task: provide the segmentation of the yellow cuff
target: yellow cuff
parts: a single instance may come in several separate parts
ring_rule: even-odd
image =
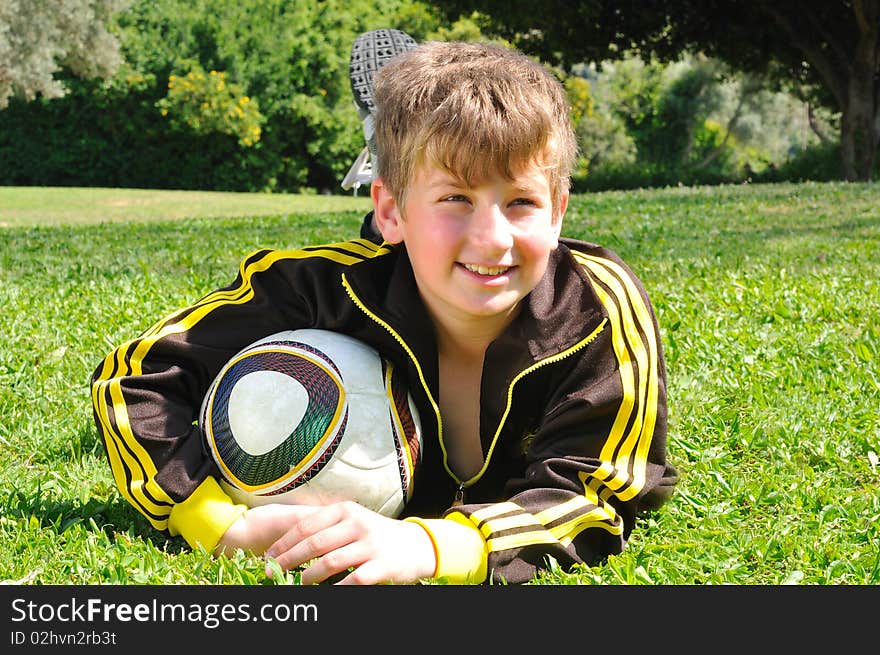
[[[181,535],[193,549],[201,545],[209,552],[213,551],[225,532],[248,508],[242,504],[235,504],[213,477],[207,477],[189,498],[173,507],[168,520],[168,530],[172,536]]]
[[[426,530],[433,543],[437,562],[433,578],[443,578],[453,584],[481,583],[486,579],[488,548],[479,530],[461,513],[452,513],[441,519],[424,519],[416,517],[407,517],[406,521],[416,523]]]

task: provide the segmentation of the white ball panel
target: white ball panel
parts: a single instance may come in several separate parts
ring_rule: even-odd
[[[399,471],[396,460],[387,465],[371,469],[367,475],[367,471],[349,466],[342,459],[334,458],[326,467],[307,484],[317,496],[330,497],[335,493],[347,498],[355,498],[363,505],[377,511],[381,507],[391,507],[397,512],[403,509],[404,502]]]
[[[299,381],[280,372],[265,370],[249,373],[237,381],[229,397],[228,412],[230,427],[240,447],[251,455],[261,455],[270,451],[281,443],[293,432],[304,416],[308,403],[308,393]]]
[[[284,493],[271,495],[272,488],[265,488],[258,492],[247,492],[221,480],[221,485],[235,501],[251,506],[273,503],[322,504],[345,498],[355,499],[362,504],[387,516],[398,516],[406,502],[398,460],[398,448],[407,446],[397,442],[392,424],[390,401],[385,389],[382,360],[372,348],[348,336],[322,330],[302,329],[274,334],[256,342],[244,350],[259,349],[260,344],[271,342],[300,342],[323,353],[337,368],[345,391],[348,416],[344,434],[329,462],[309,480]],[[309,393],[294,379],[273,370],[247,374],[237,384],[229,401],[230,425],[242,450],[257,456],[271,450],[289,436],[304,417]],[[411,397],[409,403],[415,423],[417,439],[421,432],[419,418]],[[290,482],[279,481],[273,488],[282,488]],[[297,406],[301,409],[291,413],[290,406]],[[241,417],[250,415],[251,421]]]

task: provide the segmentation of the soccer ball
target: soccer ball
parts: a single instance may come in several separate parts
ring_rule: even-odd
[[[413,475],[421,453],[421,425],[415,405],[391,364],[365,343],[340,333],[315,329],[282,331],[257,341],[233,356],[215,378],[202,403],[199,420],[204,443],[221,472],[220,484],[235,501],[254,506],[268,503],[321,504],[338,500],[353,500],[386,516],[398,517],[413,492]]]

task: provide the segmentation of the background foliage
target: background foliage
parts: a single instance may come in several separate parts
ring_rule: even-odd
[[[363,141],[348,83],[348,58],[352,41],[362,31],[402,20],[410,4],[398,1],[334,0],[291,3],[281,0],[139,0],[115,18],[125,64],[110,81],[65,77],[68,95],[61,100],[13,101],[4,113],[0,134],[0,184],[107,186],[236,190],[284,190],[335,188]],[[257,107],[244,131],[252,134],[256,124],[260,127],[259,141],[240,143],[241,130],[232,116],[217,115],[206,121],[200,95],[178,93],[172,80],[213,73],[237,90],[237,98],[248,97]]]
[[[39,94],[46,98],[61,97],[65,90],[63,84],[53,76],[62,65],[82,77],[106,77],[114,73],[121,62],[118,41],[107,29],[107,24],[114,13],[128,6],[130,0],[4,0],[0,5],[0,110],[6,106],[10,97],[15,95],[30,101]]]
[[[814,114],[814,126],[810,125],[806,104],[790,94],[772,88],[763,79],[737,72],[717,60],[689,55],[669,64],[629,54],[618,59],[574,67],[571,75],[588,81],[592,110],[576,125],[585,171],[575,179],[575,187],[580,191],[619,188],[653,187],[680,184],[716,184],[722,182],[832,180],[840,178],[838,155],[833,143],[826,146],[815,128],[834,133],[836,116],[824,110]]]
[[[85,186],[295,192],[338,192],[340,181],[364,143],[348,83],[348,57],[352,41],[362,31],[383,26],[399,26],[417,39],[504,40],[484,33],[487,17],[472,11],[449,17],[430,4],[416,0],[301,0],[134,0],[109,23],[126,62],[108,79],[78,75],[69,65],[55,76],[68,91],[62,99],[43,92],[34,100],[16,96],[0,115],[0,185]],[[738,181],[829,180],[840,177],[834,141],[827,138],[837,130],[836,114],[813,112],[813,125],[808,124],[804,102],[769,85],[766,79],[748,76],[705,56],[688,54],[673,62],[661,62],[621,51],[615,59],[581,63],[556,71],[570,93],[582,157],[574,181],[576,191]],[[94,0],[54,0],[58,2],[98,2]]]
[[[503,4],[487,0],[448,0],[436,3],[451,18],[463,10],[486,12],[479,24],[486,33],[508,38],[519,48],[569,69],[582,62],[614,59],[630,51],[648,59],[655,57],[670,63],[685,54],[703,54],[719,59],[737,70],[755,74],[811,104],[828,108],[839,113],[839,174],[848,180],[870,181],[877,170],[877,150],[880,143],[880,81],[877,54],[880,49],[880,0],[825,0],[821,2],[804,2],[797,0],[655,0],[651,2],[625,3],[615,0],[545,0],[537,13],[529,0],[511,0]]]

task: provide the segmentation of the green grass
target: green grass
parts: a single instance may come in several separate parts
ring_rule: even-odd
[[[566,573],[552,569],[535,580],[540,584],[863,584],[880,582],[880,318],[880,187],[876,184],[807,184],[673,189],[574,196],[563,233],[610,245],[630,263],[649,289],[659,317],[669,373],[669,449],[683,477],[670,503],[638,524],[626,551],[603,565]],[[51,583],[296,583],[296,574],[266,581],[261,560],[245,557],[219,561],[155,532],[120,496],[113,485],[91,417],[88,378],[102,356],[167,313],[232,280],[240,258],[256,247],[290,247],[356,235],[363,208],[332,204],[366,199],[266,196],[237,197],[236,217],[220,215],[212,195],[187,194],[192,206],[161,221],[160,200],[148,213],[112,216],[87,202],[91,189],[33,195],[27,189],[0,190],[0,266],[0,544],[0,580]],[[115,190],[112,196],[125,203],[129,192]],[[286,203],[267,212],[265,201]],[[141,192],[132,192],[129,206],[136,206]]]
[[[364,211],[370,206],[369,193],[362,191],[360,197],[282,194],[99,188],[28,187],[0,187],[0,228],[18,226],[90,224],[103,222],[140,221],[195,218],[244,217],[259,215],[281,215],[293,213],[322,213],[355,210]]]

